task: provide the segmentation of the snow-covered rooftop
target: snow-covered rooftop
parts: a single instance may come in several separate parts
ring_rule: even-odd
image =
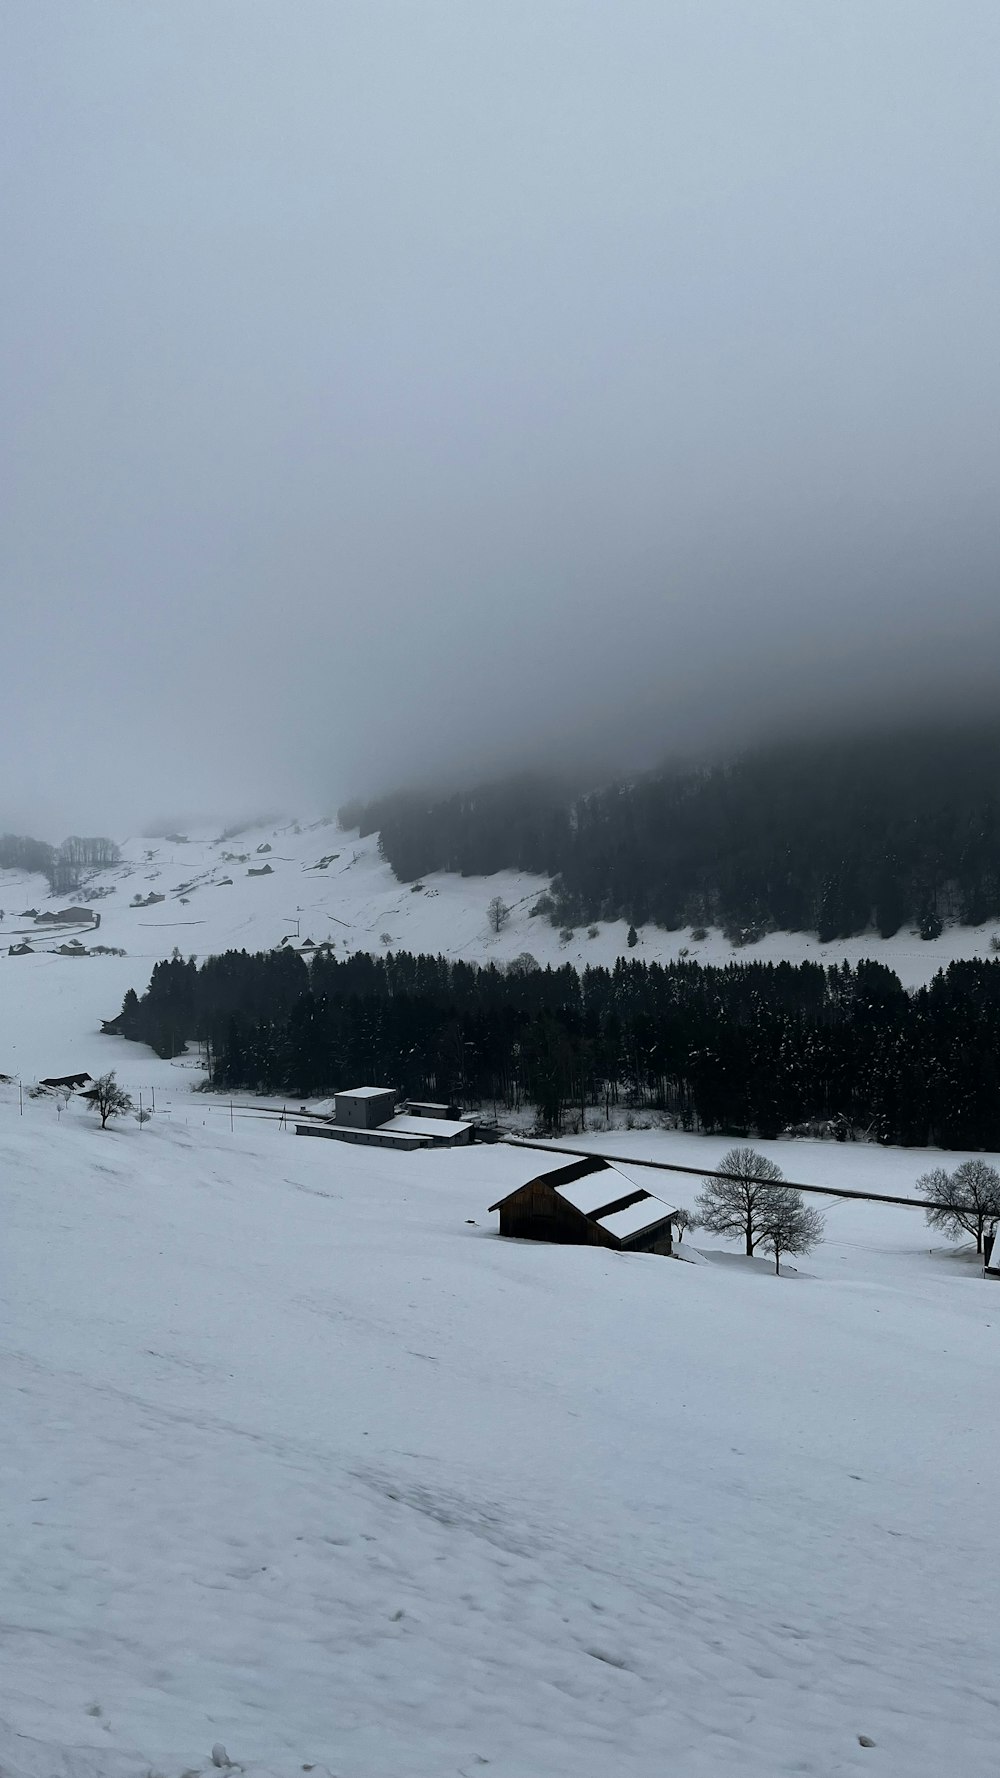
[[[647,1195],[630,1206],[597,1219],[600,1226],[620,1239],[628,1239],[643,1230],[663,1221],[672,1214],[671,1208],[660,1199]]]
[[[626,1164],[616,1160],[607,1162],[611,1171],[620,1176],[623,1183],[620,1188],[614,1195],[623,1196],[630,1190],[644,1190],[652,1196],[657,1195],[653,1188],[660,1180],[655,1170],[640,1163]]]
[[[342,1091],[335,1095],[335,1099],[368,1099],[378,1097],[391,1096],[396,1090],[390,1087],[381,1087],[366,1086]]]
[[[383,1125],[379,1126],[380,1130],[400,1134],[409,1134],[430,1138],[434,1136],[451,1139],[469,1129],[468,1121],[446,1119],[428,1116],[413,1116],[405,1114],[399,1114],[390,1119]]]
[[[555,1185],[555,1191],[578,1211],[587,1214],[626,1195],[630,1188],[624,1183],[619,1185],[612,1170],[605,1165],[600,1170],[571,1181]]]

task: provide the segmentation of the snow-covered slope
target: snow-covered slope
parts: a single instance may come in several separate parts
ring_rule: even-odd
[[[781,1774],[993,1777],[1000,1747],[1000,1638],[994,1566],[1000,1295],[965,1258],[933,1252],[916,1213],[873,1206],[833,1206],[825,1246],[784,1280],[751,1269],[498,1241],[486,1207],[538,1160],[504,1147],[399,1155],[298,1140],[273,1127],[163,1118],[102,1133],[81,1108],[29,1100],[22,1118],[9,1087],[0,1102],[3,1240],[0,1596],[3,1600],[0,1771],[22,1778],[120,1778],[206,1767],[213,1742],[254,1772],[339,1774],[341,1778],[655,1778],[781,1778]],[[855,1162],[870,1181],[898,1186],[899,1156],[816,1145],[807,1157],[813,1176]],[[681,1156],[693,1140],[634,1133],[636,1150]]]
[[[393,948],[444,954],[479,961],[506,961],[527,950],[539,963],[610,964],[621,954],[665,961],[684,953],[701,962],[811,958],[827,962],[878,956],[909,986],[924,982],[954,956],[987,956],[993,928],[947,929],[937,941],[925,942],[906,932],[887,942],[871,935],[824,945],[806,934],[773,934],[751,949],[736,952],[717,931],[698,943],[687,930],[671,933],[648,926],[631,954],[623,921],[578,929],[568,942],[533,908],[546,880],[505,871],[487,879],[465,879],[439,872],[418,886],[401,885],[379,855],[376,838],[341,832],[332,822],[270,824],[223,839],[205,835],[179,840],[138,839],[124,843],[122,866],[92,877],[90,887],[111,891],[89,905],[101,915],[100,930],[43,928],[23,917],[26,910],[49,911],[79,902],[79,896],[50,897],[45,879],[0,871],[0,1070],[27,1079],[84,1068],[93,1074],[112,1064],[134,1085],[156,1081],[158,1064],[133,1046],[98,1037],[100,1019],[116,1012],[128,986],[142,992],[154,962],[175,949],[202,957],[233,947],[265,949],[279,944],[332,941],[338,955]],[[98,944],[127,952],[125,956],[60,956],[57,948],[76,937],[86,949]],[[486,908],[496,894],[512,909],[508,925],[498,934],[491,930]],[[26,941],[35,948],[32,955],[9,956],[9,948]]]

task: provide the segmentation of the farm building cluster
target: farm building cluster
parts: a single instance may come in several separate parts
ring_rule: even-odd
[[[672,1254],[675,1210],[647,1189],[640,1176],[642,1168],[628,1169],[597,1156],[576,1156],[539,1172],[489,1208],[499,1214],[501,1236],[563,1244],[602,1246],[613,1250]],[[361,1086],[334,1094],[331,1111],[314,1112],[294,1123],[297,1135],[409,1151],[421,1148],[463,1146],[484,1135],[484,1128],[449,1105],[418,1101],[399,1102],[394,1088]]]
[[[336,1093],[333,1102],[333,1114],[314,1114],[306,1121],[295,1122],[295,1134],[408,1151],[429,1147],[462,1147],[473,1140],[476,1127],[472,1120],[460,1116],[454,1106],[418,1101],[399,1101],[394,1088],[363,1086]]]

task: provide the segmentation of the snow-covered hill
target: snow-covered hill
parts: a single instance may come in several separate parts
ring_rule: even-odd
[[[785,1279],[747,1268],[498,1241],[487,1206],[540,1159],[503,1148],[398,1155],[298,1140],[274,1127],[164,1118],[103,1133],[81,1107],[18,1099],[7,1087],[0,1102],[3,1237],[0,1596],[3,1600],[0,1771],[9,1778],[126,1778],[207,1769],[215,1742],[253,1773],[336,1773],[341,1778],[654,1778],[778,1778],[782,1775],[993,1778],[1000,1744],[1000,1644],[994,1578],[1000,1296],[965,1257],[933,1251],[916,1213],[870,1205],[832,1205],[826,1245]],[[925,1158],[818,1145],[795,1153],[799,1171],[896,1188]],[[710,1143],[635,1132],[637,1148],[705,1159]]]
[[[948,929],[934,942],[903,932],[888,942],[871,935],[823,945],[807,934],[773,934],[751,949],[736,952],[717,931],[697,942],[688,929],[672,933],[647,926],[630,954],[623,921],[577,929],[568,941],[532,908],[548,885],[543,879],[506,871],[482,880],[437,873],[419,885],[401,885],[379,855],[376,837],[341,832],[332,822],[268,824],[224,838],[192,834],[185,839],[134,839],[124,843],[122,866],[94,875],[88,887],[108,891],[88,906],[101,916],[100,929],[39,927],[26,910],[51,911],[78,903],[77,895],[51,898],[44,878],[0,871],[0,1070],[28,1079],[84,1068],[93,1073],[113,1064],[135,1085],[163,1078],[154,1057],[98,1035],[101,1018],[115,1014],[128,987],[143,991],[154,963],[175,949],[202,957],[235,947],[257,950],[277,945],[332,942],[338,954],[403,948],[482,961],[505,961],[527,951],[540,963],[612,964],[620,954],[667,961],[683,954],[702,962],[809,958],[829,962],[878,956],[910,986],[924,982],[955,956],[989,956],[993,928]],[[486,909],[496,894],[511,908],[509,922],[499,934],[491,929]],[[60,955],[59,948],[75,940],[87,950],[97,944],[127,955]],[[9,956],[10,947],[28,942],[31,954]]]

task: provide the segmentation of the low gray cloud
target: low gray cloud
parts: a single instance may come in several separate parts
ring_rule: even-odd
[[[595,770],[875,711],[963,707],[995,696],[998,634],[998,125],[994,80],[1000,28],[993,5],[856,0],[821,8],[650,0],[504,5],[168,0],[71,8],[42,1],[7,11],[1,26],[4,397],[0,742],[5,767],[0,826],[138,826],[157,813],[335,806],[340,797],[430,775],[453,780],[545,757]]]

